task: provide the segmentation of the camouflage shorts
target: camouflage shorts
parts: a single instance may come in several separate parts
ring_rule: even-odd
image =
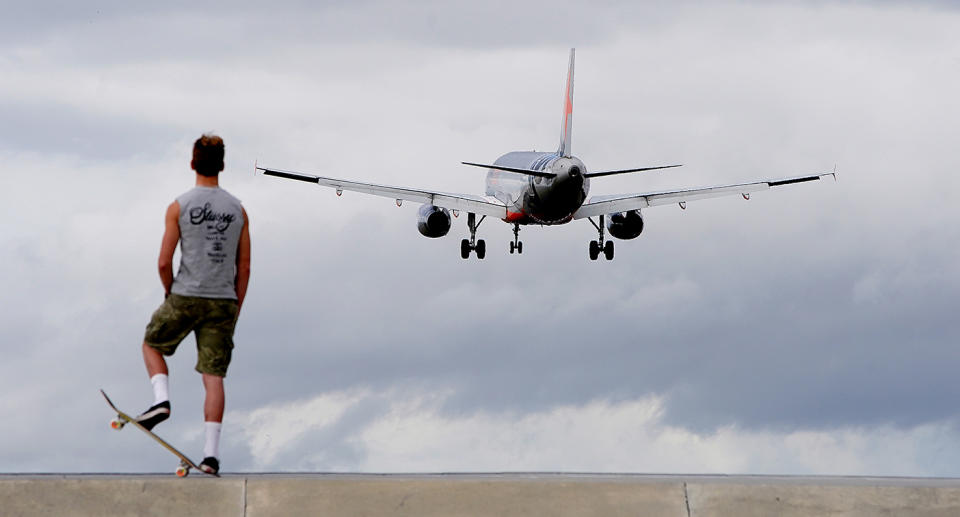
[[[236,300],[193,297],[171,294],[154,313],[146,328],[144,342],[164,355],[169,356],[173,355],[181,341],[192,331],[195,333],[198,351],[196,370],[200,372],[225,377],[232,356],[234,328],[239,309]]]

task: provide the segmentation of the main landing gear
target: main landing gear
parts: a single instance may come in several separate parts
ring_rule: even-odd
[[[607,261],[613,260],[614,254],[614,242],[608,239],[604,244],[604,215],[599,215],[599,225],[590,218],[587,218],[599,232],[599,237],[597,240],[589,242],[589,254],[591,260],[597,260],[601,251],[602,251]]]
[[[514,227],[513,231],[514,235],[514,240],[510,244],[510,254],[512,254],[516,251],[517,254],[522,254],[522,242],[518,241],[519,227],[519,223],[514,223]]]
[[[468,218],[467,222],[470,233],[470,238],[461,240],[461,257],[465,259],[469,258],[471,251],[475,251],[478,259],[484,259],[486,250],[485,241],[476,239],[476,230],[485,218],[485,215],[477,222],[475,213],[468,213]]]

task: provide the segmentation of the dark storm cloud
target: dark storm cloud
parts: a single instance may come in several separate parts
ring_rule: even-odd
[[[957,389],[952,372],[956,358],[951,346],[959,336],[952,332],[916,335],[918,329],[950,329],[948,309],[939,314],[918,313],[913,298],[882,311],[894,311],[896,318],[826,301],[846,294],[819,290],[801,295],[799,285],[770,284],[786,297],[811,296],[811,301],[789,310],[759,311],[722,320],[702,314],[727,310],[722,292],[740,289],[738,285],[726,285],[669,319],[657,321],[649,316],[608,313],[617,302],[590,305],[574,317],[554,318],[548,309],[531,311],[519,320],[465,317],[470,307],[438,317],[463,319],[463,324],[437,332],[435,321],[423,317],[407,320],[404,331],[387,316],[391,306],[369,305],[367,311],[395,330],[390,336],[354,330],[349,337],[328,331],[314,338],[317,343],[335,342],[348,349],[314,355],[317,368],[291,367],[329,389],[421,379],[438,386],[457,386],[457,395],[448,404],[449,411],[496,410],[538,410],[560,402],[578,404],[600,397],[629,398],[652,392],[670,393],[670,417],[676,424],[706,428],[734,423],[746,426],[804,426],[823,427],[887,423],[909,425],[951,417]],[[445,345],[425,348],[411,327],[431,330],[432,339]],[[764,304],[763,300],[748,296],[740,302],[751,307]],[[392,343],[391,348],[363,346],[366,341]],[[541,297],[519,302],[548,308]],[[520,282],[517,292],[528,292],[539,286]],[[568,296],[575,296],[590,285],[578,283]],[[385,285],[385,290],[406,290],[410,285]],[[700,319],[691,329],[685,326],[684,319]],[[935,300],[947,308],[956,299]],[[289,373],[290,364],[276,367]],[[825,271],[807,271],[815,276]]]

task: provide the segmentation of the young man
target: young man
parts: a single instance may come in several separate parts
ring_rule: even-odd
[[[156,310],[147,326],[142,348],[144,360],[154,391],[154,405],[136,419],[149,430],[169,417],[171,410],[168,393],[168,370],[164,356],[172,355],[179,344],[191,331],[195,333],[198,351],[196,370],[201,373],[205,392],[204,412],[206,441],[201,469],[213,473],[219,472],[219,443],[225,400],[223,381],[231,358],[234,327],[246,293],[250,272],[250,248],[249,219],[239,200],[219,187],[218,175],[224,168],[224,144],[220,137],[204,133],[194,144],[191,167],[196,173],[196,186],[177,198],[166,210],[165,228],[159,256],[159,272],[166,296],[164,303]],[[175,278],[172,266],[174,251],[179,241],[181,249],[181,263]]]

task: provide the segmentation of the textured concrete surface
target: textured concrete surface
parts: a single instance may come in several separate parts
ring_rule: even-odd
[[[886,516],[935,517],[960,516],[960,486],[908,486],[832,485],[826,480],[813,480],[808,484],[788,484],[690,483],[687,487],[688,499],[691,510],[690,517],[762,517],[773,516],[784,517],[817,516],[824,515],[849,517]]]
[[[360,475],[328,474],[237,474],[215,479],[195,474],[184,480],[171,475],[50,475],[0,475],[0,516],[131,516],[202,515],[244,517],[313,515],[336,516],[525,516],[529,517],[598,516],[727,517],[777,516],[782,517],[825,515],[843,517],[890,515],[904,517],[960,516],[960,479],[732,476],[693,476],[540,474]]]
[[[294,515],[376,516],[383,515],[433,517],[466,515],[495,517],[524,516],[601,516],[610,517],[648,515],[686,517],[682,484],[673,482],[625,482],[617,478],[505,477],[448,476],[404,478],[387,476],[373,479],[363,477],[325,480],[289,478],[250,479],[247,491],[247,515],[251,517],[274,515],[277,508],[282,508]]]
[[[172,476],[6,476],[0,477],[0,516],[7,517],[34,516],[168,516],[188,514],[233,517],[243,514],[243,480],[221,481],[213,478],[181,479]]]

